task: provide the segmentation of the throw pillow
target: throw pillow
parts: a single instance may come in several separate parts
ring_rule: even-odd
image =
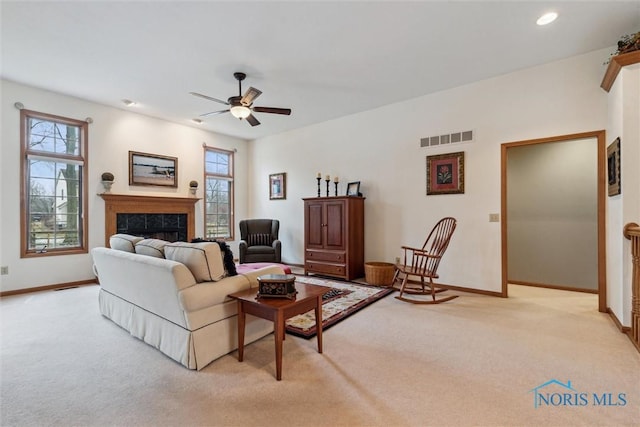
[[[250,234],[248,237],[248,242],[247,242],[249,246],[271,246],[272,244],[272,238],[271,234],[267,233],[265,234]]]
[[[110,237],[110,247],[113,249],[120,250],[133,253],[135,252],[135,244],[139,242],[144,239],[142,237],[125,234],[115,234]]]
[[[222,253],[223,261],[224,269],[225,267],[226,276],[234,276],[238,274],[235,263],[233,253],[229,245],[226,244],[226,242],[219,240],[207,240],[200,238],[194,238],[190,243],[213,242],[218,244]]]
[[[195,278],[197,282],[213,281],[217,281],[225,277],[225,271],[222,259],[222,255],[218,244],[211,242],[194,243],[178,242],[166,244],[164,248],[165,258],[171,260],[179,262],[187,266]]]
[[[164,252],[164,248],[168,242],[163,240],[157,239],[145,239],[140,241],[135,244],[135,252],[138,254],[161,258],[165,258]]]

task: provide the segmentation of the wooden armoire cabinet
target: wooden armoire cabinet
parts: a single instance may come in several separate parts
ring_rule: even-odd
[[[304,210],[305,224],[304,233],[305,249],[304,266],[305,274],[314,273],[350,280],[364,276],[364,197],[338,197],[304,198]]]

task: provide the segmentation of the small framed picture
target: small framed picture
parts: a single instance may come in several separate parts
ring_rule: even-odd
[[[360,186],[360,181],[356,181],[358,182],[350,182],[347,184],[346,195],[349,196],[359,196],[361,195],[359,190]]]
[[[427,156],[426,161],[427,188],[426,195],[449,194],[464,194],[464,152],[456,152],[439,155]]]
[[[618,136],[607,148],[607,169],[608,191],[608,195],[612,196],[621,194],[621,154],[620,139]]]
[[[129,151],[129,185],[148,185],[172,187],[177,188],[177,176],[178,158],[165,156]]]
[[[286,199],[286,173],[278,173],[274,174],[269,174],[269,190],[270,200],[282,200]]]

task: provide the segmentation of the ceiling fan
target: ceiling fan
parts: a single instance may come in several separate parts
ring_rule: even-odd
[[[242,81],[246,78],[246,74],[241,72],[237,72],[233,75],[238,81],[239,95],[230,97],[227,101],[220,100],[209,96],[194,92],[190,92],[190,94],[215,102],[230,106],[230,108],[225,110],[210,112],[199,116],[203,117],[230,112],[235,117],[241,120],[244,119],[252,126],[256,126],[261,123],[253,116],[252,112],[267,113],[287,115],[291,115],[291,109],[253,106],[254,100],[263,93],[256,88],[250,87],[243,96],[242,93]]]

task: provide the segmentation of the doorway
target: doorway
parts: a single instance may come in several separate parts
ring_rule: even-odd
[[[598,310],[606,313],[605,218],[605,170],[606,166],[605,145],[605,131],[598,131],[507,143],[501,145],[501,182],[502,296],[507,297],[510,280],[524,284],[568,290],[581,290],[598,294]],[[572,184],[582,186],[582,180],[590,174],[595,175],[595,188],[586,188],[582,193],[576,192],[574,202],[564,203],[574,195],[570,190]],[[560,186],[559,179],[565,179],[562,170],[554,179],[554,169],[558,167],[577,170],[569,179],[575,182]],[[584,154],[586,146],[586,158],[593,159],[584,162],[570,150],[581,149]],[[526,193],[514,193],[514,188],[523,189]],[[585,286],[577,286],[571,282],[579,282]],[[523,169],[514,172],[514,166]],[[567,246],[567,242],[572,242],[572,246]]]

